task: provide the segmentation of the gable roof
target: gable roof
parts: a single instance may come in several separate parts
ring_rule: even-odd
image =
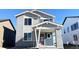
[[[1,22],[9,21],[14,30],[15,31],[16,31],[10,19],[0,19],[0,23]]]
[[[37,14],[41,16],[42,17],[43,15],[43,17],[47,16],[51,18],[54,18],[55,16],[42,11],[38,10],[32,10],[32,12]]]
[[[38,10],[30,10],[32,11],[27,11],[20,13],[14,16],[16,16],[16,17],[29,13],[37,15],[39,17],[43,17],[48,16],[50,18],[54,18],[55,16],[49,14]]]
[[[44,21],[46,22],[43,22],[33,26],[31,27],[36,27],[40,25],[47,24],[49,23],[50,24],[57,26],[62,27],[62,25],[54,23],[49,21]]]
[[[68,17],[69,18],[79,18],[79,16],[68,16],[67,18],[66,16],[62,24],[63,26],[64,24]]]

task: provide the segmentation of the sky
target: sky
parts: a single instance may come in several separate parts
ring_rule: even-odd
[[[70,16],[79,16],[79,9],[39,9],[39,10],[50,14],[55,16],[55,22],[59,24],[62,24],[65,18],[65,17]],[[25,11],[30,11],[32,9],[0,9],[0,19],[10,19],[12,22],[15,28],[16,28],[16,19],[15,15]]]

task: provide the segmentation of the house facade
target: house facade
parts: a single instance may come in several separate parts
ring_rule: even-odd
[[[79,16],[68,16],[70,17],[65,17],[65,19],[63,23],[63,27],[64,25],[62,33],[63,41],[64,44],[68,44],[79,45]]]
[[[0,19],[0,47],[8,48],[16,46],[15,45],[15,40],[16,32],[14,27],[10,19]]]
[[[63,48],[63,44],[61,35],[61,31],[62,25],[56,24],[55,21],[55,16],[49,14],[38,10],[33,10],[31,11],[26,11],[22,13],[16,15],[16,20],[17,18],[16,22],[17,20],[16,34],[16,47],[27,47],[42,48],[48,48],[46,47],[51,48],[49,47],[54,48]]]

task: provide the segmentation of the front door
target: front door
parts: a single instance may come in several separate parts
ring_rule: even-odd
[[[45,33],[45,37],[46,36],[44,41],[44,45],[47,46],[53,46],[53,38],[52,33]]]
[[[50,32],[46,32],[48,33],[41,33],[40,36],[40,42],[39,40],[40,44],[40,47],[51,47],[55,45],[55,35],[54,35]]]

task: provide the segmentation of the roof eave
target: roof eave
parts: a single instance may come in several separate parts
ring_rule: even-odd
[[[63,25],[57,24],[52,22],[46,21],[41,23],[40,23],[33,26],[31,27],[36,27],[45,23],[49,23],[60,27],[63,27]]]
[[[41,10],[33,9],[35,10],[31,10],[33,11],[31,12],[36,11],[43,13],[52,17],[53,18],[55,18],[55,16],[47,13],[45,12],[39,11]]]

